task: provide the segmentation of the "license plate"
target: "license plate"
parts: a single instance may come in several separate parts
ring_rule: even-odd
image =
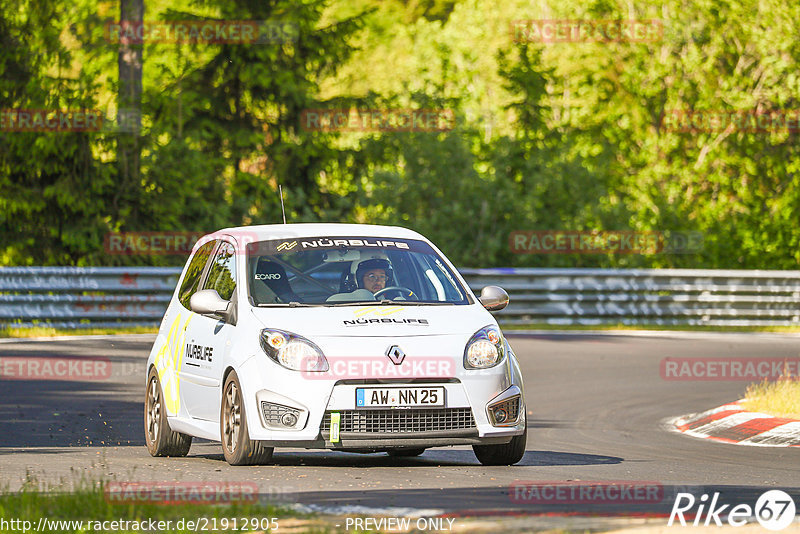
[[[445,407],[445,387],[386,387],[384,388],[356,388],[356,408],[385,407],[422,407]]]

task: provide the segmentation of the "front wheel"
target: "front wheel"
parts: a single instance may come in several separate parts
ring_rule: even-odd
[[[172,431],[169,427],[167,420],[160,381],[156,369],[152,368],[148,376],[144,415],[145,434],[147,449],[153,457],[163,457],[167,456],[178,457],[183,457],[188,454],[192,441],[192,436]]]
[[[526,448],[527,427],[522,434],[513,437],[509,443],[493,445],[473,445],[473,450],[477,458],[482,465],[490,465],[494,466],[501,465],[512,465],[517,463],[523,458]]]
[[[221,405],[220,422],[220,431],[224,456],[228,463],[235,466],[264,464],[270,462],[274,449],[270,447],[266,447],[259,441],[250,440],[241,388],[235,371],[231,371],[225,381]]]

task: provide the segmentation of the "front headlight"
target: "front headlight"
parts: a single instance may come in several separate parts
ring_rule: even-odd
[[[260,335],[260,344],[265,353],[276,362],[286,368],[299,371],[318,372],[323,372],[329,369],[328,363],[320,348],[308,339],[293,333],[275,329],[263,329]]]
[[[504,354],[504,344],[502,336],[498,328],[494,326],[487,326],[475,333],[466,345],[464,356],[464,367],[467,369],[484,369],[493,367],[497,365],[503,360]]]

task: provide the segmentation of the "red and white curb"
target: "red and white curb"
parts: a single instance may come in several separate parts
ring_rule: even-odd
[[[761,413],[745,411],[737,401],[701,413],[682,416],[666,421],[669,429],[694,437],[742,445],[776,447],[800,447],[800,421],[794,419],[780,418]]]

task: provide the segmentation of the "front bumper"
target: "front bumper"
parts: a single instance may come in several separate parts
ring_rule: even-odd
[[[520,414],[509,424],[498,426],[492,423],[487,406],[508,391],[521,391],[521,380],[510,365],[504,364],[489,370],[465,371],[457,377],[446,379],[425,379],[335,380],[311,379],[296,372],[263,365],[263,359],[253,357],[244,362],[239,376],[247,403],[246,412],[250,439],[266,442],[266,446],[342,449],[378,450],[401,447],[425,447],[506,443],[524,431],[525,411],[524,399],[518,404]],[[444,408],[384,409],[356,408],[356,388],[390,385],[444,386],[446,403]],[[272,410],[277,405],[296,410],[297,422],[292,428],[279,428]],[[338,414],[340,422],[338,440],[331,436],[331,420],[334,413]],[[270,403],[270,409],[264,410],[264,402]]]

